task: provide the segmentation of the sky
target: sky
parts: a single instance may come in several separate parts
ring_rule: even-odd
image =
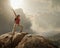
[[[42,33],[43,34],[48,32],[49,33],[50,33],[51,30],[53,33],[54,34],[60,33],[60,0],[25,0],[26,5],[25,3],[24,6],[26,6],[23,10],[29,15],[31,16],[29,18],[31,19],[32,27],[31,27],[35,32],[36,30],[36,32],[41,34]],[[57,31],[57,33],[55,32],[52,31]],[[37,32],[37,31],[38,31],[39,32]],[[48,34],[48,35],[49,35],[49,34]]]
[[[44,35],[46,36],[48,35],[49,36],[55,35],[60,33],[60,0],[22,0],[22,1],[20,1],[18,0],[19,2],[23,2],[18,5],[18,8],[22,8],[23,11],[22,12],[21,14],[24,14],[24,15],[22,15],[23,17],[22,17],[22,21],[23,23],[22,23],[24,25],[25,28],[24,28],[24,31],[27,31],[28,32],[30,31],[30,32],[34,32],[41,35]],[[0,31],[4,33],[4,32],[7,32],[10,31],[10,27],[12,31],[12,26],[13,26],[13,19],[14,17],[13,16],[14,16],[13,12],[10,9],[12,7],[10,6],[11,4],[9,4],[7,1],[9,0],[4,1],[4,0],[0,0],[0,10],[1,12],[0,12],[0,18],[1,19],[0,22],[1,22],[1,25],[0,25],[1,27],[0,27]],[[20,13],[18,10],[21,10],[21,9],[19,9],[15,11],[17,12],[17,14]],[[8,25],[10,24],[11,26]],[[26,19],[24,20],[24,18]],[[24,17],[24,16],[26,16]],[[27,21],[27,20],[29,20]],[[4,4],[5,3],[5,4]],[[8,4],[7,3],[8,3]],[[9,29],[8,29],[9,28]]]

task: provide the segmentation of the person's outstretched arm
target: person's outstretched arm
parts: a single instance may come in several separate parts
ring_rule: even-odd
[[[12,9],[13,13],[14,13],[15,17],[17,16],[14,10],[15,9]]]

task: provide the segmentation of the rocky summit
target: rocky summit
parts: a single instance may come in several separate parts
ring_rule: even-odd
[[[42,36],[37,35],[29,34],[25,32],[20,32],[22,33],[15,32],[14,36],[12,33],[13,32],[11,32],[1,35],[0,36],[0,48],[59,48],[53,44],[52,41],[51,41],[47,39]]]

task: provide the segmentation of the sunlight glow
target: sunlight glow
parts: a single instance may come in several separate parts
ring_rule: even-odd
[[[23,4],[22,5],[23,1],[21,0],[10,0],[10,3],[13,9],[15,9],[22,8]]]

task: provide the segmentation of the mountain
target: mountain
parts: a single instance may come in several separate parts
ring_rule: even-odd
[[[58,48],[58,46],[56,46],[56,45],[52,43],[53,42],[47,39],[42,36],[30,34],[25,32],[20,32],[22,33],[15,32],[14,36],[12,38],[13,33],[12,35],[12,32],[7,33],[2,35],[0,35],[0,48]]]

